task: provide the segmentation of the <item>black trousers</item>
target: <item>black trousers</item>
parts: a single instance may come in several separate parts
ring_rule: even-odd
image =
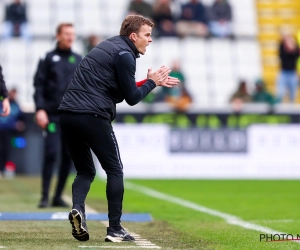
[[[92,150],[97,157],[102,167],[107,175],[106,195],[108,203],[108,209],[109,227],[116,227],[120,226],[120,220],[122,213],[122,206],[124,190],[123,175],[123,167],[120,157],[118,145],[110,121],[94,115],[88,114],[62,113],[61,116],[61,127],[64,133],[75,167],[77,171],[77,175],[72,186],[72,191],[73,205],[79,205],[83,211],[86,197],[96,174],[96,170],[93,161],[91,151]]]
[[[49,115],[49,122],[46,132],[45,130],[44,147],[44,159],[42,171],[42,199],[48,200],[49,193],[49,189],[54,169],[57,162],[59,159],[58,180],[54,196],[54,199],[60,199],[67,179],[72,165],[72,161],[67,145],[60,128],[60,115]]]

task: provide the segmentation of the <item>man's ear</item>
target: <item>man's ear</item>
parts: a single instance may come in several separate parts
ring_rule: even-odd
[[[136,42],[137,38],[137,34],[135,33],[131,33],[129,37],[131,41],[132,40],[134,42]]]

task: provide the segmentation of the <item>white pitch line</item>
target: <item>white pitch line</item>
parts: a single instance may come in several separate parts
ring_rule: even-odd
[[[0,246],[0,250],[1,249],[7,248],[4,246]]]
[[[95,248],[110,249],[108,248],[115,249],[119,249],[117,248],[124,249],[138,249],[142,248],[139,246],[78,246],[81,248]],[[142,247],[143,248],[147,248],[149,249],[154,247]]]
[[[134,184],[130,182],[125,182],[125,187],[152,197],[173,203],[183,207],[189,208],[199,212],[205,213],[214,216],[224,219],[227,223],[239,226],[244,228],[253,230],[261,232],[268,234],[288,234],[286,233],[277,231],[267,227],[245,221],[240,218],[236,216],[218,211],[189,201],[157,191],[140,185]],[[298,241],[293,241],[295,242],[300,244]]]
[[[135,237],[136,240],[133,242],[138,246],[134,246],[120,247],[118,248],[137,248],[160,249],[162,248],[149,241],[145,239],[141,238],[141,236],[135,233],[131,232],[130,233],[131,235]],[[85,212],[88,213],[96,213],[98,212],[86,204],[85,205]],[[78,247],[85,248],[89,247],[96,248],[116,248],[116,246],[80,246]],[[72,204],[72,198],[68,196],[64,195],[63,197],[67,202]],[[108,221],[101,221],[101,223],[108,227],[109,225]]]
[[[124,229],[130,233],[130,235],[134,236],[136,240],[133,242],[138,246],[134,248],[149,248],[156,249],[160,249],[162,248],[149,241],[145,239],[141,238],[141,236],[128,230],[127,228]],[[108,221],[101,221],[107,228],[109,225]]]

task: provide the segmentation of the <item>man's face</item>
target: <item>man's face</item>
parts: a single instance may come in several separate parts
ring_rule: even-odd
[[[62,27],[61,31],[56,37],[59,44],[59,47],[62,49],[71,49],[73,43],[75,38],[75,32],[74,27],[70,26],[65,26],[63,27]]]
[[[132,34],[131,39],[135,45],[137,49],[140,54],[144,55],[146,51],[146,48],[152,41],[151,35],[152,29],[153,28],[148,25],[145,24],[141,26],[140,30],[137,34],[133,33]]]

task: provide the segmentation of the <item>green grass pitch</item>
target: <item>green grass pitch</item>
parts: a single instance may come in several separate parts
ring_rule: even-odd
[[[280,241],[272,242],[260,241],[260,232],[237,225],[230,224],[222,218],[194,210],[177,203],[147,195],[139,189],[129,188],[130,183],[136,184],[185,201],[216,211],[240,218],[243,222],[257,225],[277,231],[295,235],[300,234],[299,223],[300,219],[298,190],[299,180],[125,180],[124,213],[150,213],[153,218],[152,222],[135,223],[131,222],[123,223],[126,228],[164,249],[215,249],[219,250],[262,249],[300,249],[300,242],[290,241]],[[106,229],[104,225],[98,221],[87,221],[91,240],[83,243],[71,238],[71,227],[68,221],[0,221],[0,248],[13,249],[100,249],[107,247],[112,249],[116,246],[120,249],[145,249],[137,247],[134,243],[113,244],[104,242]],[[53,211],[68,212],[69,209],[48,208],[44,210],[36,208],[39,200],[40,178],[36,177],[19,177],[11,180],[0,179],[0,212],[45,212]],[[106,212],[105,187],[105,181],[97,179],[93,183],[86,203],[91,207],[99,212]],[[71,184],[74,177],[70,177],[66,193],[69,197],[71,193]]]

